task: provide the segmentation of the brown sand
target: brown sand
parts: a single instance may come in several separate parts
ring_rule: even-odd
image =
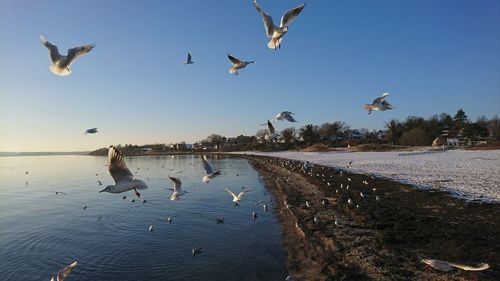
[[[490,204],[464,201],[442,192],[415,189],[411,186],[380,179],[373,179],[369,176],[343,173],[342,177],[334,168],[316,165],[305,173],[301,162],[274,158],[253,156],[247,158],[260,173],[265,183],[276,199],[276,210],[283,227],[284,245],[288,253],[287,269],[295,280],[500,280],[500,204]],[[490,269],[482,272],[469,272],[457,269],[450,272],[442,272],[420,263],[421,257],[473,264],[482,262],[490,264]],[[353,201],[352,206],[347,203],[348,197]],[[313,221],[314,215],[319,219],[318,224]],[[340,222],[340,226],[335,225],[335,218]],[[368,181],[368,185],[363,184],[363,180]],[[290,207],[285,207],[285,200]],[[366,195],[363,199],[360,192]],[[307,200],[311,207],[306,206]]]

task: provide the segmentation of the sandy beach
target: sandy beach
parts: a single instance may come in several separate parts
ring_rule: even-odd
[[[303,162],[279,158],[258,156],[245,156],[259,172],[263,180],[276,199],[277,212],[283,228],[284,245],[288,254],[288,271],[295,280],[500,280],[500,204],[464,200],[443,191],[419,189],[403,183],[345,171],[341,173],[336,168],[317,165],[304,171]],[[485,271],[474,272],[457,269],[450,272],[442,272],[421,263],[422,257],[469,264],[488,263],[491,268]]]

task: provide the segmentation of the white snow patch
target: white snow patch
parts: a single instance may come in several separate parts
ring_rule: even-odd
[[[459,150],[451,150],[439,153],[413,154],[398,152],[294,152],[290,151],[284,152],[259,152],[251,151],[234,153],[241,154],[270,156],[303,161],[307,160],[312,163],[344,169],[354,173],[369,174],[374,176],[387,178],[401,182],[411,184],[421,188],[427,188],[444,189],[459,197],[469,200],[479,200],[485,202],[491,202],[500,203],[500,150],[473,151]],[[352,165],[347,169],[348,161],[353,161]]]

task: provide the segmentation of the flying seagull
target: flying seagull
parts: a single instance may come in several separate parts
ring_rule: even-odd
[[[270,121],[268,120],[267,124],[268,128],[268,136],[267,134],[266,139],[270,139],[276,141],[277,139],[277,135],[274,127]]]
[[[90,134],[94,134],[98,132],[98,129],[96,128],[90,128],[92,129],[87,129],[84,133],[85,135]]]
[[[279,27],[275,26],[272,17],[262,10],[258,4],[256,0],[253,0],[253,4],[262,17],[267,37],[271,39],[267,45],[270,49],[275,49],[280,48],[281,43],[283,36],[288,32],[288,27],[292,22],[300,13],[305,6],[305,3],[301,4],[296,7],[289,10],[282,16],[281,21]]]
[[[115,182],[115,185],[109,185],[104,189],[98,192],[120,193],[125,192],[130,190],[134,190],[137,197],[140,197],[140,193],[136,189],[143,190],[149,188],[142,180],[134,179],[132,174],[126,165],[124,157],[114,146],[110,146],[108,150],[108,167],[110,175],[112,176]]]
[[[224,189],[233,197],[233,201],[232,201],[235,205],[239,205],[240,202],[242,198],[245,193],[251,191],[252,189],[245,190],[241,192],[237,195],[231,191],[227,188]]]
[[[202,157],[203,166],[206,173],[206,174],[202,179],[203,183],[209,183],[209,180],[217,176],[218,175],[220,175],[220,173],[221,172],[217,171],[214,172],[212,167],[208,161],[205,154]]]
[[[374,100],[372,103],[373,104],[366,104],[364,105],[364,109],[368,111],[368,114],[372,114],[370,113],[374,110],[379,111],[383,111],[393,109],[392,105],[384,99],[390,94],[386,92],[382,96],[375,99]]]
[[[238,75],[238,70],[244,68],[249,64],[256,63],[255,61],[242,61],[228,53],[227,55],[230,61],[233,65],[229,70],[229,73],[236,75]]]
[[[284,111],[279,113],[270,121],[279,121],[286,120],[290,122],[297,122],[293,117],[292,115],[296,115],[295,114],[289,111]]]
[[[453,270],[453,268],[458,268],[467,271],[481,271],[485,270],[489,268],[489,265],[485,263],[482,263],[475,266],[459,263],[455,263],[446,261],[431,259],[423,259],[420,261],[436,269],[447,272]]]
[[[183,191],[181,188],[182,183],[179,178],[169,176],[170,181],[171,180],[173,188],[171,189],[173,192],[171,196],[171,200],[173,201],[175,200],[179,200],[181,196],[187,193],[187,191]]]
[[[67,50],[67,55],[64,56],[59,53],[57,46],[51,43],[42,35],[40,35],[41,42],[49,51],[50,61],[51,59],[51,64],[49,67],[50,71],[55,74],[61,76],[65,76],[69,75],[73,72],[70,68],[71,64],[79,57],[91,51],[96,45],[92,44],[72,48]]]
[[[76,268],[77,264],[77,262],[76,261],[71,264],[65,267],[58,272],[57,277],[53,277],[52,276],[51,281],[64,281],[71,272]]]
[[[192,56],[191,52],[188,52],[187,58],[185,62],[184,61],[185,66],[187,64],[193,64],[194,62],[192,60]]]

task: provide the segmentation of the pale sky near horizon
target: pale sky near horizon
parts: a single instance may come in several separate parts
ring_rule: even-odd
[[[453,115],[462,107],[472,121],[483,114],[489,118],[500,113],[500,0],[407,0],[308,1],[301,14],[291,25],[279,51],[268,49],[262,19],[249,0],[193,1],[40,1],[0,0],[0,141],[0,151],[83,151],[119,144],[146,144],[184,141],[191,143],[214,133],[226,136],[251,135],[264,127],[258,126],[284,109],[295,112],[298,123],[277,123],[278,131],[293,125],[297,128],[310,123],[318,125],[325,122],[343,121],[355,128],[381,129],[391,119],[403,120],[410,115],[427,117],[444,112]],[[96,48],[72,64],[73,74],[64,78],[50,73],[48,51],[39,41],[39,34],[43,34],[65,54],[68,48],[95,42]],[[287,0],[260,0],[258,4],[278,22],[283,12],[302,2]],[[394,110],[367,115],[362,106],[386,91],[390,92],[389,101],[395,106]],[[229,74],[228,51],[241,59],[258,61],[235,76]],[[183,62],[188,51],[193,53],[194,65],[184,66]],[[100,129],[96,135],[83,135],[84,130],[94,127]]]

